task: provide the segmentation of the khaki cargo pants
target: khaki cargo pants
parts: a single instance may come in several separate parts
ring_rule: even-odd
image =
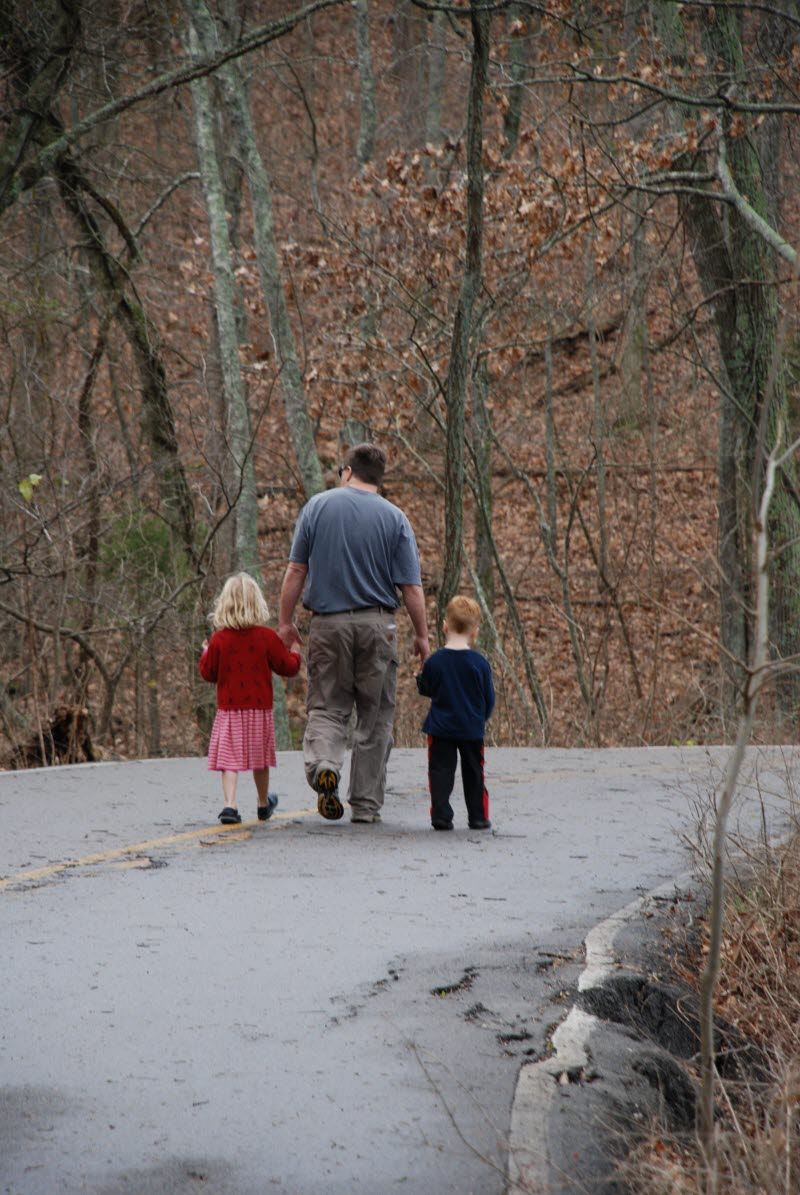
[[[348,800],[354,812],[378,813],[383,806],[387,761],[391,750],[397,678],[397,612],[377,609],[312,616],[308,642],[307,663],[308,680],[307,701],[308,720],[303,743],[306,777],[312,788],[319,769],[332,769],[340,776],[343,766],[349,720],[355,706],[356,722],[353,739]]]

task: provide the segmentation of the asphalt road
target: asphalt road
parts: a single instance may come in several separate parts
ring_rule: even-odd
[[[490,1195],[503,1191],[511,1106],[520,1062],[540,1056],[569,1003],[586,930],[637,895],[684,870],[688,861],[676,835],[691,823],[691,798],[706,791],[717,753],[700,750],[556,751],[499,749],[487,752],[494,832],[469,832],[461,802],[454,834],[433,833],[428,824],[423,752],[395,751],[382,826],[327,823],[318,818],[296,753],[281,756],[271,785],[280,795],[280,808],[270,823],[256,823],[253,782],[243,778],[243,827],[218,828],[219,784],[198,758],[0,774],[0,1193],[22,1195],[196,1192],[248,1195],[274,1190],[299,1195],[402,1192],[408,1195]]]

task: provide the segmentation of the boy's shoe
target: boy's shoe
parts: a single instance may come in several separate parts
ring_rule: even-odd
[[[224,807],[218,816],[220,822],[224,825],[241,823],[241,817],[237,809],[230,807]]]
[[[316,776],[314,786],[318,794],[318,813],[327,820],[338,820],[342,818],[344,813],[344,808],[338,797],[338,775],[331,769],[321,769]]]
[[[452,820],[448,822],[442,821],[432,821],[431,825],[434,830],[443,831],[452,831],[454,828]]]
[[[475,830],[487,830],[491,829],[492,824],[490,820],[486,819],[482,819],[478,820],[473,820],[468,823],[470,829]]]
[[[268,796],[268,802],[266,806],[259,805],[257,809],[257,816],[259,821],[268,821],[278,804],[278,795],[271,792]]]
[[[371,824],[380,823],[382,820],[380,813],[357,812],[352,814],[350,819],[352,823],[358,823]]]

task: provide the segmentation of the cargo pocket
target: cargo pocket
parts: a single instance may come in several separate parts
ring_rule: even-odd
[[[396,623],[390,626],[382,625],[377,628],[377,650],[381,659],[390,664],[397,666],[399,662],[398,653],[397,630]]]
[[[337,645],[325,629],[315,629],[309,636],[307,655],[307,709],[324,708],[331,704],[336,697],[337,682],[339,673]]]

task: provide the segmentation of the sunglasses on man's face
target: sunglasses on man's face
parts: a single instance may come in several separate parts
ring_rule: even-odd
[[[338,468],[338,475],[341,480],[343,473],[346,469],[351,469],[350,465],[340,465]]]

